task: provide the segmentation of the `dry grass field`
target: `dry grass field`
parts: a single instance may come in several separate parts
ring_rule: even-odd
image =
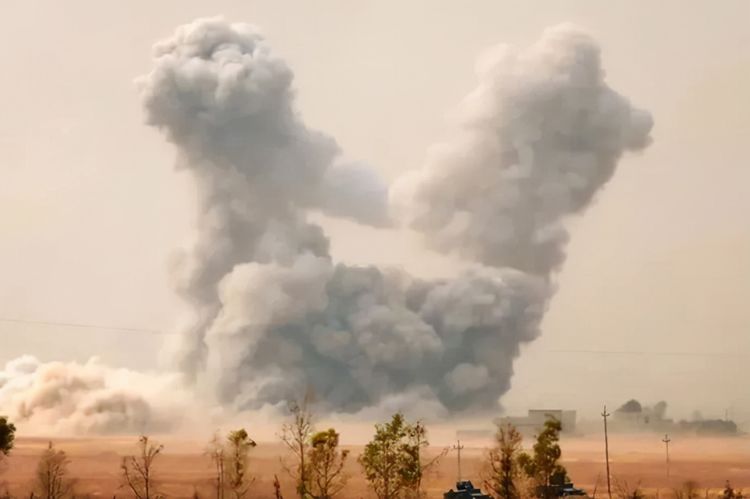
[[[720,489],[728,478],[736,488],[750,488],[750,439],[741,437],[730,439],[673,438],[671,479],[667,480],[664,459],[664,449],[659,436],[616,436],[611,439],[612,474],[620,481],[633,486],[640,482],[643,488],[664,497],[670,497],[672,488],[689,479],[697,481],[703,488]],[[71,459],[70,472],[77,479],[76,492],[78,496],[107,497],[131,497],[127,490],[120,487],[119,464],[122,456],[134,452],[136,438],[54,439],[57,447],[66,451]],[[161,491],[168,497],[191,497],[195,494],[209,498],[213,496],[210,461],[202,454],[205,443],[170,437],[159,438],[165,445],[165,453],[159,460],[157,468]],[[576,484],[591,492],[596,485],[600,498],[606,491],[603,450],[601,440],[596,437],[564,439],[562,443],[564,462]],[[38,457],[47,444],[47,438],[18,438],[13,455],[5,460],[0,481],[14,496],[27,497]],[[273,497],[272,480],[277,473],[282,483],[285,498],[294,498],[293,486],[282,470],[279,459],[285,454],[279,443],[261,443],[252,452],[252,466],[256,478],[251,497],[258,499]],[[429,498],[441,498],[443,491],[454,485],[456,472],[455,455],[451,452],[425,480]],[[464,475],[478,483],[485,449],[482,442],[466,443],[463,463]],[[350,482],[342,498],[371,498],[354,458],[349,463]],[[352,446],[355,458],[362,447]]]

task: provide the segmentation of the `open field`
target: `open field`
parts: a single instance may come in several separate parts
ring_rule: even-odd
[[[728,439],[690,438],[674,438],[671,448],[672,464],[670,481],[666,476],[663,445],[658,435],[630,436],[619,435],[612,437],[610,446],[613,476],[633,486],[640,481],[643,487],[652,491],[670,489],[688,479],[696,480],[702,487],[721,488],[728,478],[736,488],[750,489],[750,439],[743,437]],[[55,439],[56,446],[66,451],[71,459],[71,473],[77,480],[77,495],[131,497],[127,490],[119,487],[119,464],[122,456],[134,451],[136,438]],[[162,492],[169,497],[191,497],[196,492],[202,497],[213,497],[210,462],[202,453],[205,443],[170,437],[158,439],[165,444],[165,452],[157,466]],[[603,447],[599,437],[566,438],[562,443],[564,462],[576,484],[591,492],[599,480],[598,493],[606,492]],[[27,496],[37,458],[47,444],[47,440],[39,438],[19,438],[12,456],[6,460],[0,479],[14,495]],[[254,473],[257,479],[250,497],[260,499],[273,497],[272,480],[276,473],[282,482],[284,495],[287,499],[294,497],[292,485],[281,469],[280,458],[285,454],[279,443],[261,443],[252,453]],[[451,452],[427,478],[426,483],[430,498],[441,498],[443,491],[452,486],[456,475],[455,455]],[[468,442],[463,453],[464,475],[477,483],[484,453],[484,442]],[[371,498],[355,460],[351,459],[349,467],[352,476],[343,498]],[[360,452],[361,446],[351,446],[354,457]]]

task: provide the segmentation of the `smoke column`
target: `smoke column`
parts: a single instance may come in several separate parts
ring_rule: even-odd
[[[650,143],[651,117],[605,84],[599,48],[589,36],[572,26],[548,28],[538,42],[521,51],[503,45],[488,50],[477,65],[478,84],[460,105],[460,121],[451,140],[432,147],[423,166],[402,176],[390,189],[367,164],[344,161],[335,139],[306,126],[295,109],[293,72],[252,26],[216,19],[197,19],[154,47],[154,69],[137,80],[149,124],[161,131],[177,150],[177,168],[192,177],[198,195],[195,239],[177,257],[172,268],[174,286],[190,313],[170,350],[180,375],[147,375],[109,368],[96,362],[43,364],[28,356],[11,362],[0,373],[0,404],[16,418],[74,432],[141,431],[174,421],[175,407],[197,397],[230,411],[277,407],[311,387],[326,411],[367,416],[396,409],[435,415],[495,408],[509,386],[521,344],[534,340],[554,287],[554,274],[564,262],[567,239],[566,218],[583,212],[614,173],[622,153],[644,149]],[[390,226],[418,232],[430,248],[471,262],[474,269],[452,279],[431,281],[415,278],[400,270],[348,266],[332,261],[326,234],[308,218],[314,211],[376,227]],[[183,377],[194,396],[175,389]]]
[[[496,267],[511,267],[548,278],[564,261],[568,234],[563,225],[566,216],[584,211],[598,191],[612,176],[623,151],[642,149],[649,144],[652,119],[649,113],[632,107],[628,101],[605,84],[598,46],[589,36],[572,26],[563,25],[546,30],[540,40],[526,50],[515,51],[504,45],[487,51],[477,64],[478,84],[461,105],[462,125],[453,140],[434,146],[424,167],[403,177],[393,189],[394,203],[401,208],[411,227],[422,233],[432,248]]]
[[[652,118],[605,85],[598,47],[591,38],[572,27],[549,28],[538,43],[520,52],[504,47],[493,48],[479,63],[477,88],[462,103],[463,119],[454,140],[434,147],[425,165],[397,182],[388,201],[388,187],[364,164],[343,164],[335,140],[306,126],[295,110],[292,72],[252,26],[205,18],[179,28],[171,38],[156,45],[154,70],[139,80],[149,123],[160,129],[177,148],[179,168],[190,171],[200,195],[197,239],[176,264],[176,288],[196,313],[179,338],[180,366],[222,403],[241,409],[281,403],[310,386],[331,411],[355,412],[406,393],[447,411],[493,406],[510,385],[512,365],[522,343],[534,340],[552,290],[551,275],[563,262],[567,233],[562,224],[566,216],[582,211],[612,175],[622,152],[647,146]],[[323,229],[307,220],[312,210],[373,225],[390,224],[389,209],[438,250],[457,254],[478,264],[475,270],[451,280],[429,282],[395,271],[333,263]]]

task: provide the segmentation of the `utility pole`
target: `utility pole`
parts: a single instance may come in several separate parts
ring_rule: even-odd
[[[669,434],[665,434],[664,439],[661,441],[665,443],[666,455],[666,468],[667,478],[671,477],[670,476],[670,465],[669,448],[669,444],[671,440],[668,435]]]
[[[609,499],[613,498],[612,497],[611,490],[611,480],[609,459],[608,444],[608,436],[607,419],[611,414],[607,412],[605,404],[602,414],[604,422],[605,448],[606,471],[607,475],[607,485],[608,495]]]
[[[461,450],[465,448],[461,445],[460,440],[457,440],[457,444],[453,446],[453,449],[457,450],[457,460],[458,480],[456,481],[460,482],[462,478],[461,467]]]

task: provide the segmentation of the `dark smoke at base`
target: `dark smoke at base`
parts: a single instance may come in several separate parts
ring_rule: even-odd
[[[266,403],[275,404],[299,395],[310,385],[328,410],[349,412],[372,406],[387,396],[413,390],[451,410],[492,406],[508,388],[513,358],[518,354],[518,344],[536,337],[546,288],[540,282],[507,272],[487,271],[444,282],[418,281],[401,272],[384,272],[374,267],[356,268],[331,264],[329,259],[304,254],[291,266],[244,264],[236,269],[220,284],[221,311],[206,334],[208,353],[205,372],[224,402],[241,401],[241,407],[256,408]]]
[[[535,339],[554,288],[554,274],[565,261],[566,217],[582,213],[613,174],[623,152],[641,150],[650,143],[651,116],[605,85],[598,46],[588,35],[569,25],[550,28],[534,46],[518,51],[501,45],[488,51],[477,66],[478,84],[461,105],[462,119],[452,140],[432,147],[422,168],[409,172],[389,188],[367,164],[343,160],[335,139],[305,126],[294,106],[293,73],[252,26],[216,19],[201,19],[177,29],[172,37],[154,46],[154,70],[138,79],[148,121],[177,147],[177,167],[191,176],[198,192],[196,239],[178,255],[171,268],[176,292],[183,298],[190,317],[167,351],[180,374],[146,375],[90,364],[15,361],[0,372],[0,406],[22,422],[60,422],[58,429],[79,433],[160,429],[197,398],[224,416],[243,410],[272,410],[311,387],[324,411],[373,418],[381,411],[403,410],[434,416],[497,408],[498,400],[509,388],[520,346]],[[399,270],[348,266],[332,261],[325,232],[308,219],[312,212],[377,227],[405,227],[421,234],[429,248],[471,261],[475,268],[453,279],[433,281],[419,279]],[[184,394],[174,390],[180,378],[187,380]],[[73,404],[62,393],[74,393]]]

